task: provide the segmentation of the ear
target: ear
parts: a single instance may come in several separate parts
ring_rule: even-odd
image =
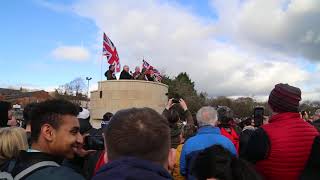
[[[174,168],[174,166],[176,162],[176,149],[172,148],[169,149],[168,158],[168,168],[169,170]]]
[[[44,124],[41,128],[41,133],[40,137],[41,136],[47,141],[52,142],[55,138],[55,130],[52,126],[48,124]]]
[[[104,156],[104,160],[107,165],[108,162],[108,158],[107,151],[105,149]]]
[[[105,149],[104,156],[105,163],[108,163],[108,156],[106,144],[106,141],[104,133],[101,135],[103,136]]]

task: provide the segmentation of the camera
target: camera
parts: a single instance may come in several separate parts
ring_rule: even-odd
[[[105,149],[103,136],[99,135],[101,136],[92,136],[88,135],[90,136],[86,136],[84,140],[84,144],[83,148],[86,150],[103,150]]]
[[[175,104],[179,104],[180,103],[180,99],[183,99],[181,95],[177,93],[169,93],[171,94],[167,93],[166,95],[167,95],[169,99],[172,99],[172,102]]]
[[[180,100],[181,99],[173,98],[172,101],[174,103],[180,103],[179,99]]]

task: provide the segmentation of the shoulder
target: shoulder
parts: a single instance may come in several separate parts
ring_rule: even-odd
[[[29,176],[25,179],[28,180],[43,179],[43,177],[47,177],[44,179],[49,180],[56,180],[54,179],[61,180],[67,180],[71,179],[84,180],[84,177],[77,173],[73,170],[70,168],[63,166],[59,166],[61,167],[47,167],[39,170]]]

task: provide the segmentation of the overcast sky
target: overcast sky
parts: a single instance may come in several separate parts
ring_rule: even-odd
[[[314,0],[198,0],[141,0],[137,1],[127,0],[83,0],[46,1],[42,0],[26,1],[14,0],[3,2],[0,8],[0,20],[1,24],[0,37],[0,60],[1,74],[0,87],[6,87],[10,86],[17,87],[22,86],[50,90],[75,78],[89,76],[93,77],[91,89],[95,89],[100,78],[100,67],[102,44],[102,33],[105,32],[117,47],[122,65],[129,64],[132,70],[135,65],[140,65],[143,57],[152,65],[169,75],[174,76],[181,72],[187,72],[195,82],[197,90],[206,92],[211,96],[248,96],[263,97],[269,94],[276,83],[282,82],[297,86],[302,89],[304,99],[320,100],[320,87],[318,78],[320,74],[320,0]],[[105,59],[103,65],[105,70],[107,66]]]

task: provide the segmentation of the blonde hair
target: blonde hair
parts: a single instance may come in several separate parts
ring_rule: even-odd
[[[28,148],[27,136],[26,132],[23,128],[15,127],[7,127],[5,128],[0,128],[0,164],[1,164],[7,160],[18,156],[20,150],[27,150]]]

